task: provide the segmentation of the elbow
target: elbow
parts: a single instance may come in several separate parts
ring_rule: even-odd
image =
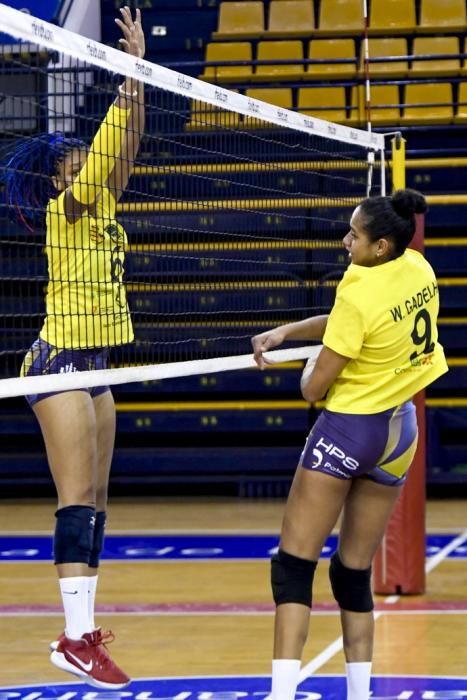
[[[302,387],[302,395],[305,400],[309,403],[314,403],[322,399],[326,392],[319,390],[315,387],[309,385]]]

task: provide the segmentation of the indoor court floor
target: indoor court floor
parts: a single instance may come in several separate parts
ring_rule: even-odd
[[[105,558],[100,571],[97,622],[117,636],[110,649],[113,657],[135,681],[119,693],[97,690],[54,668],[48,660],[48,645],[62,631],[63,621],[54,567],[50,559],[54,505],[52,501],[0,501],[0,698],[49,698],[93,700],[105,694],[106,698],[229,700],[244,697],[265,698],[268,692],[272,636],[273,610],[269,586],[269,555],[277,543],[283,507],[282,501],[211,499],[117,499],[110,503]],[[441,700],[467,697],[467,502],[448,500],[427,503],[427,592],[424,596],[377,597],[373,698]],[[326,560],[336,540],[332,538],[317,571],[310,634],[303,659],[302,680],[296,698],[345,700],[345,685],[338,613],[330,596]]]

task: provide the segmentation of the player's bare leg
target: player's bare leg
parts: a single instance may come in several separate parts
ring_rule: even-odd
[[[306,560],[317,561],[325,541],[335,525],[350,486],[350,482],[299,467],[295,475],[286,506],[283,520],[280,544],[280,548],[286,552]],[[274,658],[301,658],[303,648],[308,632],[310,609],[303,605],[287,603],[277,607],[275,619]]]
[[[382,485],[363,477],[354,481],[345,503],[338,548],[340,559],[343,565],[353,570],[368,570],[378,547],[382,540],[390,514],[399,495],[401,487],[394,487]],[[347,678],[347,700],[368,700],[374,635],[374,612],[357,612],[341,609],[341,619]]]
[[[104,541],[109,479],[114,447],[116,427],[116,412],[112,394],[110,390],[93,398],[96,419],[97,437],[97,465],[96,488],[96,518],[94,536],[94,545],[89,567],[87,571],[89,588],[88,608],[90,621],[93,629],[96,627],[94,615],[96,592],[98,580],[98,568]]]
[[[284,513],[278,559],[272,562],[272,584],[276,605],[272,678],[272,700],[292,700],[295,695],[303,649],[308,633],[313,575],[322,548],[337,520],[350,486],[350,481],[338,479],[322,473],[298,467]],[[292,585],[297,588],[292,598],[303,602],[280,602],[281,591]]]

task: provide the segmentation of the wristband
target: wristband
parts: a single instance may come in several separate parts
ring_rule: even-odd
[[[118,90],[120,96],[128,98],[136,98],[138,95],[138,90],[133,91],[133,93],[129,93],[124,90],[122,85],[119,85]]]

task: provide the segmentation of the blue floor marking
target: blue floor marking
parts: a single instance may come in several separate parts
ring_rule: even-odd
[[[0,700],[74,700],[217,700],[263,700],[270,690],[270,678],[266,676],[211,677],[167,678],[136,680],[120,692],[99,691],[84,684],[41,684],[0,688]],[[371,683],[371,700],[460,700],[467,698],[467,678],[457,677],[451,678],[424,676],[373,676]],[[297,700],[342,700],[346,694],[345,688],[346,682],[344,676],[326,676],[314,675],[299,685],[296,696]]]
[[[190,560],[205,559],[216,560],[241,559],[269,559],[278,544],[278,536],[264,535],[195,535],[183,534],[179,535],[161,534],[156,536],[150,535],[123,536],[107,535],[102,559],[110,560]],[[52,559],[52,536],[0,536],[0,561],[48,561]],[[427,535],[426,557],[431,557],[456,538],[454,534]],[[328,559],[336,547],[337,540],[336,536],[330,536],[323,550],[322,557]],[[467,554],[467,545],[462,545],[449,554],[449,558],[465,558]]]

